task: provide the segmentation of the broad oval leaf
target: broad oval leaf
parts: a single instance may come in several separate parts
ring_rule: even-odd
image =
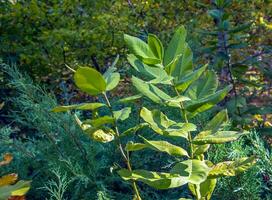
[[[140,181],[154,188],[159,189],[166,189],[179,187],[188,183],[186,178],[181,177],[177,174],[168,173],[156,172],[149,171],[143,170],[136,170],[130,171],[126,169],[122,169],[118,171],[118,173],[123,179],[127,181],[130,180]]]
[[[223,100],[230,90],[231,90],[232,86],[228,86],[223,89],[218,91],[217,92],[202,99],[197,100],[193,100],[187,103],[186,103],[185,107],[186,111],[190,112],[190,117],[193,117],[200,113],[205,111],[211,108],[218,103]]]
[[[215,72],[210,70],[208,70],[202,74],[201,78],[194,82],[190,87],[186,93],[186,96],[190,97],[193,100],[195,100],[207,97],[208,96],[215,93],[218,87],[218,80]]]
[[[146,64],[157,64],[161,62],[160,59],[156,58],[156,56],[155,56],[150,48],[147,43],[136,37],[135,37],[125,34],[124,37],[124,39],[127,45],[131,52]]]
[[[106,82],[104,78],[99,72],[92,68],[88,67],[79,67],[76,71],[74,75],[74,78],[76,86],[83,91],[91,95],[97,95],[102,93],[106,91]]]
[[[194,138],[192,142],[195,144],[199,145],[208,144],[219,144],[227,142],[235,141],[236,140],[241,136],[247,133],[248,132],[237,133],[239,132],[233,131],[218,131],[215,133],[214,133],[211,131],[202,131]]]
[[[151,100],[156,103],[163,103],[166,99],[170,99],[171,97],[161,90],[155,86],[140,79],[134,76],[132,78],[132,82],[134,86],[135,86],[138,91]]]
[[[177,79],[175,79],[174,84],[177,89],[178,90],[182,92],[186,90],[189,86],[201,76],[206,69],[208,65],[207,64],[198,69],[189,73],[184,76],[185,75],[181,75],[181,78]]]
[[[105,104],[101,103],[85,103],[81,104],[73,105],[64,106],[60,106],[56,107],[53,109],[51,110],[54,112],[63,112],[71,110],[92,110],[92,111],[102,107],[106,106]]]
[[[171,173],[178,174],[183,177],[187,177],[189,183],[195,184],[199,184],[205,181],[206,180],[210,170],[212,169],[208,167],[204,161],[196,160],[187,160],[185,161],[177,163],[173,168],[172,167]]]
[[[251,167],[256,163],[256,159],[255,156],[250,156],[252,157],[248,157],[242,158],[236,161],[227,161],[219,163],[213,166],[210,172],[209,173],[209,178],[215,178],[225,176],[236,176],[236,175],[245,171]]]
[[[141,137],[144,141],[147,147],[157,151],[164,152],[172,156],[185,156],[189,157],[187,151],[180,147],[172,144],[166,141],[154,141],[148,140],[143,137]]]

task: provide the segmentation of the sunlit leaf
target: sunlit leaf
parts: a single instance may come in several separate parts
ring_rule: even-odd
[[[95,95],[100,94],[106,91],[106,82],[102,75],[99,72],[92,68],[88,67],[79,67],[75,73],[74,76],[75,83],[78,88],[87,93],[91,95]]]
[[[84,132],[88,135],[94,140],[98,142],[106,143],[108,142],[112,142],[110,141],[114,140],[115,136],[115,132],[111,129],[107,128],[97,128],[99,129],[94,128],[90,128],[88,129]]]
[[[171,173],[178,174],[183,177],[187,177],[188,182],[194,184],[199,184],[205,181],[206,180],[210,170],[211,170],[205,163],[204,161],[196,160],[188,160],[177,163],[173,168],[172,167]]]
[[[142,61],[146,64],[157,64],[161,62],[160,59],[155,56],[150,48],[147,43],[136,37],[135,37],[125,34],[124,37],[124,39],[128,47],[132,53],[136,56]]]
[[[93,119],[89,119],[84,121],[83,124],[89,124],[94,127],[100,127],[105,124],[113,124],[115,120],[115,119],[109,116],[104,116],[97,118]]]
[[[115,119],[118,120],[124,121],[125,120],[128,118],[131,112],[131,108],[129,107],[127,107],[120,110],[116,111],[113,111]]]
[[[227,142],[235,141],[236,140],[241,136],[247,133],[248,132],[244,132],[240,133],[235,131],[218,131],[215,133],[214,133],[211,131],[202,131],[194,138],[192,142],[195,144],[201,145],[206,144],[219,144]]]
[[[166,141],[158,141],[148,140],[143,137],[140,137],[143,139],[146,146],[147,147],[152,149],[156,151],[164,152],[170,155],[175,156],[185,156],[189,157],[187,151],[180,147],[172,144]]]
[[[95,110],[102,107],[106,106],[105,104],[101,103],[81,103],[83,104],[72,105],[64,106],[60,106],[56,107],[53,109],[51,110],[54,112],[64,112],[70,110]]]
[[[122,169],[118,171],[118,174],[125,180],[131,180],[140,181],[148,185],[157,189],[166,189],[179,187],[187,183],[187,179],[182,177],[177,174],[165,173],[155,172],[143,170],[134,170],[131,172],[126,169]]]
[[[164,54],[164,50],[163,45],[159,39],[158,39],[156,35],[152,34],[148,34],[148,45],[152,51],[155,56],[161,60],[163,59]]]
[[[245,171],[251,167],[256,163],[256,159],[255,156],[250,156],[252,157],[248,157],[242,158],[236,161],[227,161],[219,163],[213,166],[210,172],[209,173],[209,178],[215,178],[225,176],[236,176],[236,175]]]

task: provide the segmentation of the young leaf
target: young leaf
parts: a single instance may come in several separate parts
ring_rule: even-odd
[[[179,55],[183,54],[184,48],[185,50],[185,46],[186,40],[185,42],[186,37],[186,33],[187,35],[185,28],[182,26],[177,29],[168,46],[165,53],[164,60],[164,66],[166,66],[174,60],[177,55]]]
[[[236,175],[245,171],[251,167],[256,163],[256,160],[255,156],[250,156],[252,157],[248,157],[242,158],[236,161],[227,161],[219,163],[213,166],[211,171],[209,173],[209,178],[215,178],[225,176],[236,176]]]
[[[164,50],[163,46],[161,42],[156,35],[152,34],[148,34],[148,45],[152,51],[155,56],[161,60],[163,59],[164,54]]]
[[[187,161],[180,162],[176,164],[170,172],[176,174],[178,174],[183,177],[187,177],[188,182],[194,184],[199,184],[205,181],[206,180],[210,170],[211,170],[205,163],[204,161],[196,160],[185,160]]]
[[[74,76],[75,83],[78,88],[87,93],[91,95],[97,95],[102,93],[106,91],[106,83],[104,78],[99,72],[92,68],[86,67],[79,67],[75,73]]]
[[[116,72],[112,73],[108,76],[106,78],[105,76],[106,86],[106,90],[109,91],[115,88],[118,84],[120,80],[120,74]]]
[[[136,37],[135,37],[125,34],[124,37],[124,39],[127,45],[131,52],[146,64],[157,64],[161,62],[160,59],[156,58],[152,51],[148,45],[147,43]]]
[[[106,106],[105,104],[101,103],[82,103],[84,104],[70,105],[66,106],[62,106],[54,107],[56,108],[52,109],[52,112],[63,112],[71,110],[93,110],[91,111],[98,109],[98,108]]]
[[[155,172],[143,170],[134,170],[131,172],[126,169],[122,169],[118,171],[118,173],[123,179],[127,181],[130,180],[140,181],[154,188],[159,189],[166,189],[179,187],[186,184],[187,183],[187,179],[180,176],[178,174],[166,173]]]
[[[157,151],[165,152],[166,153],[173,156],[185,156],[189,157],[187,151],[180,147],[172,144],[168,142],[164,141],[154,141],[148,140],[143,137],[141,137],[144,141],[144,142],[147,147]]]
[[[118,120],[124,121],[125,120],[128,118],[131,112],[131,108],[129,107],[127,107],[120,110],[116,111],[113,111],[115,119]]]
[[[198,69],[189,73],[184,76],[183,74],[177,79],[175,79],[174,83],[176,88],[180,91],[182,92],[186,90],[191,84],[199,78],[206,69],[208,65],[207,64]]]

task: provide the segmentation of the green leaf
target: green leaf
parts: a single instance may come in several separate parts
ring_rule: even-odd
[[[144,81],[134,76],[132,78],[132,82],[133,84],[139,92],[143,93],[142,94],[150,99],[156,103],[161,103],[165,100],[168,99],[172,98],[171,97],[161,90],[155,86],[151,84],[147,83]]]
[[[81,104],[73,105],[64,106],[60,106],[56,107],[53,109],[51,110],[54,112],[63,112],[71,110],[92,110],[92,111],[102,107],[106,106],[105,104],[101,103],[85,103]]]
[[[166,141],[154,141],[148,140],[143,137],[140,137],[143,139],[146,146],[147,147],[152,149],[156,151],[164,152],[172,156],[185,156],[189,157],[187,151],[180,147],[172,144]]]
[[[225,109],[223,110],[216,114],[216,115],[212,120],[208,122],[204,128],[204,130],[212,130],[214,132],[218,131],[222,126],[223,124],[228,122],[228,117],[227,110]]]
[[[98,118],[86,120],[82,123],[85,124],[89,124],[94,127],[100,127],[105,124],[113,124],[115,120],[115,119],[109,116],[103,116]]]
[[[173,107],[177,107],[181,108],[181,107],[180,103],[185,101],[189,101],[192,100],[188,97],[184,96],[177,96],[166,100],[165,103],[169,106]]]
[[[206,97],[215,93],[218,87],[218,80],[216,75],[215,72],[209,70],[203,73],[201,78],[193,83],[188,90],[187,94],[186,92],[186,96],[187,96],[193,100],[201,99]]]
[[[111,74],[107,77],[105,77],[106,83],[107,87],[106,85],[106,90],[109,91],[115,88],[118,84],[120,80],[120,74],[116,72]]]
[[[139,99],[143,97],[143,95],[142,94],[139,94],[135,95],[123,98],[118,100],[118,103],[129,103]]]
[[[136,151],[141,150],[147,148],[147,145],[142,143],[137,143],[129,142],[128,144],[127,142],[125,149],[128,151]]]
[[[144,107],[141,109],[140,116],[144,119],[142,120],[146,121],[155,132],[162,135],[171,137],[171,136],[188,138],[187,137],[189,131],[193,131],[196,130],[196,126],[194,124],[188,123],[177,123],[169,119],[168,118],[168,117],[158,110],[153,110],[151,111]]]
[[[118,120],[124,121],[125,120],[128,118],[131,112],[131,108],[130,107],[126,107],[118,111],[113,111],[115,119]]]
[[[205,181],[206,180],[210,170],[211,170],[205,163],[204,161],[196,160],[185,160],[187,161],[183,161],[176,164],[170,172],[176,174],[178,174],[183,177],[187,177],[188,182],[194,184],[199,184]]]
[[[161,60],[163,59],[164,54],[164,50],[163,46],[161,42],[156,35],[152,34],[148,34],[148,44],[154,55]]]
[[[150,65],[152,66],[147,65],[140,61],[137,57],[132,54],[128,54],[127,58],[131,66],[137,71],[147,76],[153,80],[149,81],[155,83],[170,84],[170,82],[169,82],[172,78],[165,72],[163,68],[155,66]]]
[[[103,127],[105,128],[92,128],[94,127],[90,128],[85,131],[83,131],[95,141],[105,143],[113,141],[115,137],[113,136],[115,136],[115,132],[111,129],[107,128]]]
[[[188,186],[190,190],[194,196],[198,197],[198,199],[205,200],[210,200],[213,192],[215,188],[217,180],[215,179],[206,179],[205,181],[198,185],[194,185],[190,183],[189,182]]]
[[[0,200],[6,200],[11,196],[22,196],[26,194],[29,190],[30,189],[30,185],[31,181],[18,181],[17,183],[13,185],[9,185],[0,187]]]
[[[120,137],[121,137],[127,136],[133,134],[143,128],[149,125],[146,123],[141,123],[133,127],[128,129],[121,134]]]
[[[209,178],[215,178],[225,176],[236,176],[236,175],[245,171],[251,167],[256,163],[256,160],[255,156],[250,156],[252,157],[248,157],[242,158],[236,161],[227,161],[219,163],[213,166],[211,171],[209,173]]]
[[[165,129],[171,126],[172,125],[177,124],[173,121],[168,119],[168,117],[158,110],[153,110],[151,111],[144,107],[143,107],[140,112],[140,116],[150,125],[155,132],[161,132],[162,134],[162,129]]]
[[[103,77],[99,72],[92,68],[86,67],[79,67],[75,73],[74,76],[75,83],[78,88],[84,92],[85,92],[91,95],[96,95],[105,92],[106,88],[106,82]]]
[[[201,99],[197,100],[193,100],[188,103],[186,103],[185,108],[186,111],[190,112],[190,117],[193,117],[200,113],[205,111],[211,108],[218,103],[223,100],[230,90],[231,90],[232,86],[227,86],[227,87],[221,90],[220,90],[213,94]]]
[[[219,131],[215,133],[214,133],[211,131],[202,131],[194,138],[192,142],[195,144],[199,145],[208,144],[219,144],[227,142],[235,141],[236,140],[241,136],[245,134],[246,134],[246,132],[242,133],[239,133],[235,131]]]
[[[208,65],[207,64],[198,69],[189,73],[184,76],[185,75],[181,74],[181,78],[177,79],[174,83],[176,88],[180,91],[181,91],[181,92],[186,90],[189,86],[201,76],[206,69]]]
[[[122,169],[118,171],[118,173],[123,179],[127,181],[130,180],[140,181],[154,188],[159,189],[166,189],[179,187],[187,183],[187,179],[180,176],[176,174],[166,173],[155,172],[143,170],[134,170],[131,172],[126,169]]]
[[[136,37],[130,36],[126,34],[124,35],[124,39],[127,45],[131,52],[146,64],[157,64],[161,62],[160,59],[156,58],[152,51],[148,45],[147,43]]]
[[[216,116],[210,121],[208,123],[204,128],[204,131],[211,131],[211,133],[214,133],[218,131],[222,126],[222,125],[228,121],[228,117],[227,110],[225,109],[216,114]],[[204,153],[209,149],[210,145],[211,144],[199,145],[194,145],[193,143],[194,154],[195,156],[200,155]]]
[[[187,35],[185,28],[182,26],[177,29],[168,46],[165,53],[164,60],[164,66],[166,66],[174,60],[177,55],[179,55],[183,54],[185,47],[185,42],[186,44],[185,38],[186,40],[186,33]]]

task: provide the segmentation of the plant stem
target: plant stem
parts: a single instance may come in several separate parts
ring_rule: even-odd
[[[118,147],[125,162],[126,162],[127,168],[131,173],[132,171],[132,169],[128,153],[127,155],[126,155],[121,143],[120,139],[119,135],[120,136],[119,130],[118,128],[116,119],[115,119],[113,110],[110,102],[108,98],[106,93],[103,93],[104,98],[106,101],[108,107],[111,113],[111,114],[114,119],[114,126],[117,138],[117,143],[116,143]],[[140,194],[136,183],[133,179],[132,184],[132,186],[135,194],[137,198],[136,200],[141,200]]]
[[[193,159],[193,150],[192,137],[190,131],[188,133],[188,138],[190,145],[190,158]],[[183,117],[186,123],[189,123],[188,119],[184,106],[182,102],[180,102],[181,109],[180,110]],[[172,83],[174,89],[177,95],[180,97],[180,95],[178,91],[174,85],[174,83]]]
[[[192,137],[190,131],[188,131],[188,138],[190,146],[190,158],[193,159],[194,157],[193,150]],[[186,111],[184,107],[183,102],[180,102],[181,110],[180,108],[183,117],[186,123],[189,123],[188,117],[187,116]],[[180,97],[180,94],[174,85],[173,81],[172,83],[173,87],[177,95]],[[194,189],[196,194],[197,194],[197,189],[195,184],[193,184]]]

